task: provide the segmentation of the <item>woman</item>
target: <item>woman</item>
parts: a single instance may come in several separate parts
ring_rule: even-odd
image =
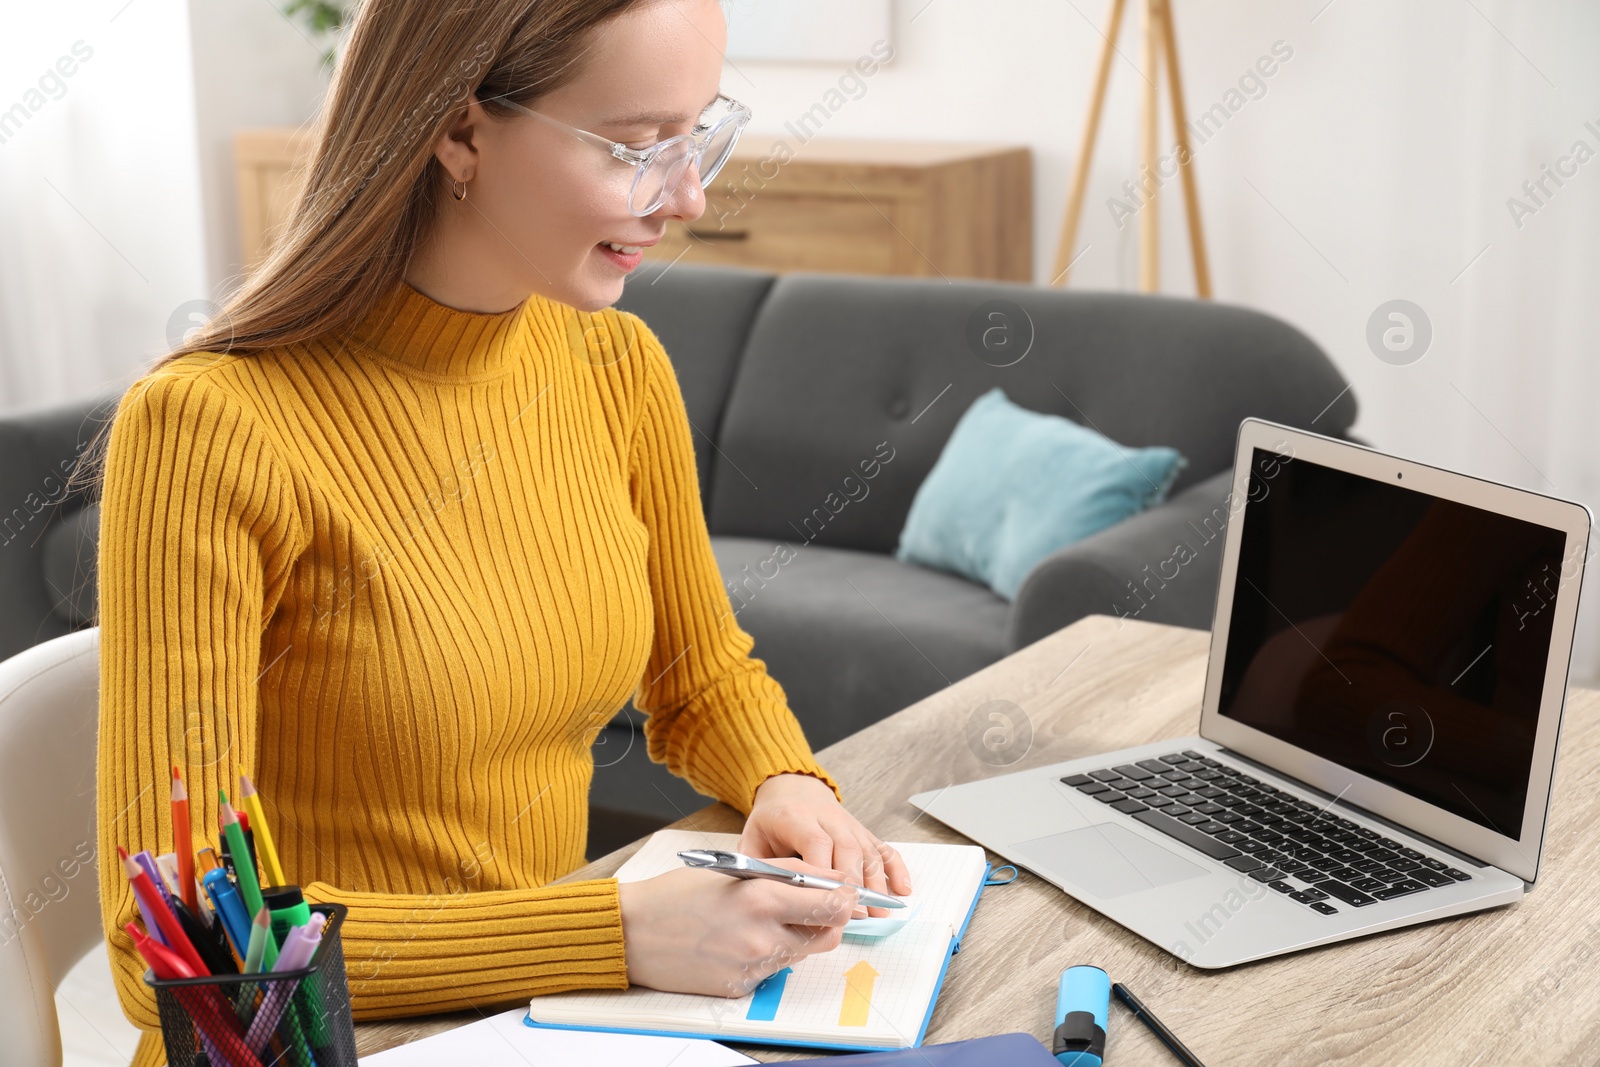
[[[184,769],[197,845],[216,838],[217,792],[249,773],[266,801],[285,872],[312,900],[348,906],[342,941],[358,1019],[498,1005],[557,990],[629,985],[737,996],[793,958],[835,947],[856,897],[686,870],[620,887],[614,878],[550,885],[583,862],[592,741],[630,694],[645,714],[650,757],[748,815],[740,848],[893,893],[912,890],[902,860],[846,812],[747,634],[732,624],[701,512],[686,411],[666,353],[642,321],[610,309],[643,247],[705,209],[694,145],[708,170],[728,139],[704,128],[740,114],[717,92],[726,30],[718,0],[365,0],[332,81],[304,188],[272,253],[214,323],[132,387],[113,421],[105,461],[100,568],[102,683],[99,786],[101,852],[174,849],[167,817],[169,766]],[[137,915],[117,864],[101,862],[104,917],[124,1010],[148,1032],[159,1024],[123,924]],[[135,1063],[160,1063],[159,1038],[147,1032]]]

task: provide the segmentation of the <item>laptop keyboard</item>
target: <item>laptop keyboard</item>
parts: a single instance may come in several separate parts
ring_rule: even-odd
[[[1062,778],[1064,783],[1324,915],[1338,914],[1334,901],[1355,909],[1471,879],[1469,874],[1200,753],[1189,750]]]

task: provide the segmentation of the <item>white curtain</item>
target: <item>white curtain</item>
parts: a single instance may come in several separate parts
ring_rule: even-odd
[[[319,59],[326,42],[313,42],[279,13],[276,0],[242,3],[96,0],[89,2],[12,5],[0,43],[0,223],[0,413],[80,398],[126,385],[183,330],[185,305],[219,298],[238,280],[238,247],[232,136],[240,127],[300,125],[312,115],[326,83]]]
[[[136,3],[123,10],[120,2],[14,5],[0,40],[0,70],[7,72],[0,95],[0,265],[0,410],[36,406],[102,391],[128,379],[158,348],[170,310],[202,289],[201,243],[187,21],[183,5]]]
[[[1600,507],[1600,370],[1597,365],[1600,307],[1600,8],[1590,0],[1407,0],[1306,0],[1294,3],[1175,0],[1191,114],[1222,100],[1251,64],[1281,40],[1294,52],[1196,153],[1218,299],[1259,307],[1294,323],[1321,344],[1351,382],[1362,411],[1355,432],[1383,450]],[[1411,300],[1427,313],[1434,337],[1425,356],[1407,366],[1378,360],[1365,339],[1368,320],[1381,303]],[[1574,654],[1574,681],[1600,684],[1600,560],[1587,575]],[[1163,268],[1168,292],[1193,292],[1180,200],[1174,182],[1163,193]],[[1093,250],[1084,259],[1084,283],[1135,284],[1135,225],[1118,231],[1101,219],[1083,237],[1118,251],[1096,278]],[[1114,145],[1095,204],[1100,206],[1137,164],[1137,147],[1127,135]],[[1115,121],[1131,133],[1136,100],[1131,86]],[[1052,215],[1058,190],[1045,184],[1039,210]],[[1507,207],[1513,197],[1534,208],[1532,215]],[[1136,83],[1135,73],[1120,66],[1115,76]]]
[[[1470,12],[1480,25],[1491,18],[1496,30],[1476,28],[1467,62],[1481,75],[1462,115],[1482,117],[1463,124],[1472,137],[1464,171],[1471,197],[1462,222],[1472,235],[1471,249],[1489,248],[1458,283],[1460,336],[1454,383],[1477,409],[1457,400],[1450,410],[1449,441],[1463,461],[1533,490],[1583,501],[1600,511],[1600,299],[1600,63],[1600,5],[1574,0],[1554,4],[1475,0],[1484,13]],[[1600,679],[1600,559],[1590,558],[1574,660],[1574,679],[1592,685]]]

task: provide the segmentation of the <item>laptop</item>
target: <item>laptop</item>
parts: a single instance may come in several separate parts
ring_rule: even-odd
[[[1251,418],[1240,426],[1231,494],[1206,522],[1191,526],[1191,553],[1223,553],[1198,734],[927,791],[909,799],[923,811],[1194,966],[1214,969],[1516,901],[1537,883],[1591,516],[1585,506],[1402,459],[1342,441]],[[1151,567],[1141,596],[1154,596],[1159,568]]]

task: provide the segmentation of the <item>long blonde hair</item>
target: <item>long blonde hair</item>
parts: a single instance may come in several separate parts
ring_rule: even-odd
[[[411,255],[432,223],[448,175],[433,155],[434,146],[474,88],[488,113],[498,118],[517,114],[499,99],[525,104],[561,86],[580,71],[592,29],[640,0],[365,0],[358,7],[315,127],[312,147],[289,217],[262,262],[205,327],[199,329],[155,365],[194,352],[249,353],[301,341],[357,323],[403,275]]]
[[[254,353],[341,331],[359,322],[404,275],[411,256],[433,223],[448,175],[433,154],[434,146],[475,89],[486,112],[498,119],[518,114],[500,100],[527,104],[567,83],[581,71],[595,27],[644,0],[360,0],[314,127],[310,156],[301,167],[288,219],[270,239],[266,257],[206,323],[153,363],[151,370],[186,354],[202,352]],[[109,415],[79,457],[68,480],[67,494],[97,496],[111,422]]]

